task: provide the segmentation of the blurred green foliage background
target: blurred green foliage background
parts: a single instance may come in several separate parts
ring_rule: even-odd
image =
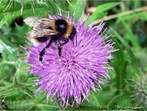
[[[92,23],[97,26],[100,22],[105,21],[107,27],[111,29],[112,36],[111,38],[115,43],[114,47],[119,50],[113,54],[115,58],[111,62],[111,66],[114,67],[114,71],[110,71],[111,80],[107,80],[106,84],[102,85],[102,89],[96,93],[91,91],[89,98],[89,102],[85,101],[80,105],[76,105],[76,106],[72,108],[67,108],[63,110],[102,110],[104,111],[108,109],[115,110],[123,110],[123,108],[128,111],[137,109],[138,110],[146,110],[147,102],[147,75],[146,71],[147,63],[147,20],[147,1],[139,0],[0,0],[0,110],[25,110],[29,111],[34,110],[60,110],[56,104],[53,98],[50,98],[48,104],[46,104],[46,96],[44,92],[38,95],[34,95],[34,91],[38,88],[32,85],[36,77],[32,75],[27,73],[26,71],[29,66],[25,63],[24,58],[27,54],[23,47],[28,47],[28,42],[24,35],[31,29],[23,23],[23,19],[29,16],[34,16],[47,17],[49,13],[52,15],[59,12],[59,8],[63,13],[63,14],[69,11],[72,16],[75,12],[76,22],[81,15],[86,15],[90,12],[90,15],[85,24],[86,25]]]

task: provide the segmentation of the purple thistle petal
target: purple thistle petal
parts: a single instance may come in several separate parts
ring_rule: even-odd
[[[49,40],[41,45],[36,47],[32,47],[28,56],[27,55],[27,59],[28,65],[29,63],[31,67],[30,72],[37,76],[41,77],[41,79],[35,82],[35,85],[39,85],[39,87],[36,91],[36,93],[38,93],[44,91],[47,93],[47,98],[51,96],[57,96],[61,106],[73,106],[75,102],[79,104],[85,100],[88,100],[88,97],[91,89],[95,91],[97,90],[96,86],[100,87],[101,89],[100,84],[104,82],[100,79],[103,78],[110,78],[108,72],[109,69],[113,69],[109,66],[109,64],[108,60],[112,59],[111,53],[114,52],[113,45],[114,43],[110,40],[108,40],[108,36],[106,33],[106,36],[102,34],[102,31],[105,23],[101,23],[97,26],[92,27],[92,25],[85,27],[84,26],[85,21],[87,18],[83,18],[81,17],[78,22],[79,23],[75,23],[74,18],[68,15],[66,19],[67,19],[72,22],[75,27],[77,31],[77,32],[73,40],[65,44],[62,48],[62,52],[61,57],[58,56],[58,52],[57,48],[54,43],[52,44],[50,48],[47,49],[43,57],[43,59],[42,64],[39,60],[39,52],[46,46],[49,41]],[[49,19],[63,19],[65,18],[61,15],[57,15],[51,16],[49,14]],[[72,101],[71,100],[70,102],[71,98],[73,98]]]

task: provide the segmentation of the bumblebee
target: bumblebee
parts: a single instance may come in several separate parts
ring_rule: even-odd
[[[65,19],[59,19],[53,20],[55,19],[41,18],[33,17],[29,17],[24,20],[24,22],[29,26],[34,28],[29,32],[28,33],[26,37],[27,38],[32,42],[34,46],[37,46],[42,43],[50,39],[50,40],[46,46],[40,53],[39,60],[40,61],[42,62],[43,58],[43,56],[45,53],[46,49],[50,47],[53,42],[56,44],[58,51],[58,55],[61,56],[61,52],[62,46],[68,42],[68,41],[73,39],[76,33],[76,29],[71,22]],[[63,41],[62,43],[59,41]]]

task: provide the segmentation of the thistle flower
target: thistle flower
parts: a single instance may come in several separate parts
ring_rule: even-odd
[[[137,79],[132,80],[132,84],[133,82],[132,86],[133,90],[132,97],[133,102],[135,102],[135,105],[138,106],[142,107],[143,108],[147,108],[147,74],[146,73],[144,74],[140,73],[142,74],[139,76],[137,75],[136,77]]]
[[[42,63],[40,63],[39,58],[39,52],[46,46],[49,41],[49,40],[46,42],[36,47],[32,46],[27,57],[27,61],[30,65],[31,67],[30,72],[34,74],[35,76],[39,76],[41,78],[34,84],[39,85],[39,87],[36,91],[36,93],[43,92],[43,91],[47,93],[47,98],[52,97],[57,97],[58,100],[57,100],[60,105],[64,107],[65,106],[69,106],[73,107],[74,103],[80,104],[83,100],[88,100],[88,97],[90,93],[90,90],[96,91],[97,90],[97,86],[101,89],[100,84],[104,82],[100,79],[103,78],[109,78],[108,71],[109,69],[113,69],[109,66],[109,60],[112,59],[111,53],[114,52],[113,46],[113,42],[110,41],[112,40],[108,40],[109,36],[102,31],[104,26],[104,23],[100,23],[98,26],[94,26],[90,25],[86,27],[85,28],[84,24],[86,20],[86,17],[81,17],[77,23],[75,23],[74,18],[75,17],[70,17],[69,15],[65,18],[61,15],[56,15],[52,16],[49,16],[49,19],[66,19],[70,21],[75,27],[77,31],[77,32],[72,41],[70,40],[69,42],[62,46],[62,53],[60,58],[58,55],[58,50],[55,45],[54,42],[51,47],[47,49],[43,57],[43,59]]]

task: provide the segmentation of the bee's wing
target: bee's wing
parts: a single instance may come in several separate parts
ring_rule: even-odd
[[[28,33],[26,36],[26,38],[33,39],[46,36],[47,37],[52,37],[50,36],[55,35],[58,33],[50,29],[34,29],[29,32]]]
[[[26,17],[28,18],[24,19],[24,21],[27,25],[36,29],[36,28],[40,28],[45,29],[50,27],[51,20],[47,18],[43,18],[33,17]]]
[[[24,21],[28,26],[33,27],[36,25],[37,25],[37,24],[39,20],[39,18],[37,17],[26,17],[28,18],[24,19]]]
[[[33,27],[36,29],[51,29],[51,25],[54,23],[51,21],[54,21],[46,18],[42,18],[38,20],[38,23]]]

